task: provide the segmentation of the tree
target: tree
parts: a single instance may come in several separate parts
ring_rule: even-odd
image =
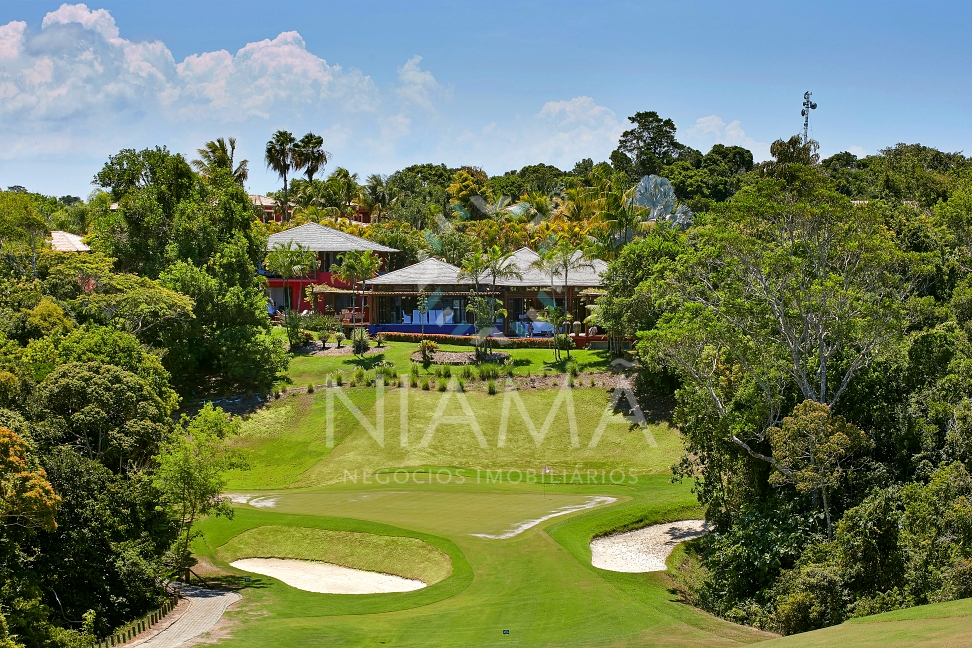
[[[474,317],[476,344],[476,357],[481,361],[487,361],[492,350],[491,344],[493,331],[495,327],[495,319],[497,315],[506,316],[508,312],[502,308],[497,308],[499,300],[491,295],[479,295],[474,291],[470,291],[466,309],[466,313],[472,313]]]
[[[194,418],[184,415],[177,429],[162,445],[156,458],[157,467],[153,479],[154,486],[161,492],[164,502],[177,524],[178,537],[171,550],[172,565],[177,571],[187,570],[194,564],[190,549],[191,540],[199,534],[192,529],[200,516],[211,515],[233,518],[233,511],[228,498],[223,495],[226,484],[224,474],[227,470],[246,467],[241,457],[229,444],[230,439],[238,433],[240,422],[208,402]]]
[[[372,250],[345,252],[341,257],[339,267],[334,271],[337,278],[352,285],[353,299],[355,296],[354,291],[357,284],[362,282],[361,289],[362,317],[364,306],[364,287],[363,282],[376,276],[381,267],[381,258]],[[353,300],[352,308],[353,318],[357,318],[356,305]]]
[[[671,119],[662,119],[656,111],[637,112],[628,119],[635,127],[622,133],[616,150],[611,157],[612,164],[623,167],[617,170],[626,172],[632,177],[641,177],[658,173],[665,166],[675,161],[687,148],[675,139],[676,126]]]
[[[35,395],[38,420],[37,439],[42,447],[69,446],[87,458],[97,461],[118,474],[144,469],[171,428],[170,416],[176,404],[174,399],[165,401],[150,384],[139,376],[117,367],[96,362],[62,364],[50,373],[38,387]]]
[[[265,160],[267,167],[277,173],[283,179],[283,217],[286,221],[289,217],[289,197],[288,174],[297,167],[296,148],[298,143],[291,132],[278,129],[267,144],[265,150]]]
[[[278,242],[268,253],[264,261],[264,268],[269,271],[280,276],[286,280],[307,275],[317,267],[318,262],[316,253],[293,241],[289,241],[285,244]],[[300,310],[301,296],[298,292],[298,302],[296,310]]]
[[[829,489],[837,486],[846,469],[843,463],[859,451],[868,448],[870,444],[865,434],[842,417],[832,415],[830,407],[807,399],[794,408],[791,415],[783,419],[781,426],[771,428],[766,432],[772,448],[774,472],[770,475],[770,483],[778,485],[788,483],[794,485],[799,493],[819,491],[826,520],[828,540],[833,537]]]
[[[38,258],[49,230],[44,218],[38,213],[34,202],[28,194],[16,192],[0,192],[0,254],[12,269],[23,276],[36,280]]]
[[[203,148],[197,149],[200,158],[191,162],[192,166],[204,177],[208,178],[212,176],[219,170],[223,170],[229,173],[235,182],[242,187],[248,178],[248,160],[243,160],[236,164],[234,160],[236,142],[236,138],[230,137],[228,141],[222,137],[206,143]]]
[[[313,184],[314,177],[331,158],[331,154],[323,149],[323,137],[309,132],[303,136],[299,142],[294,146],[294,169],[303,169],[309,183]]]
[[[44,470],[38,466],[35,458],[31,455],[27,443],[19,436],[8,428],[0,426],[0,526],[14,525],[52,530],[56,528],[55,513],[60,499],[54,492]]]

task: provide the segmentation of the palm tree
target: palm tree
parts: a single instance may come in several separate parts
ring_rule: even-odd
[[[317,254],[303,246],[293,241],[288,241],[287,244],[276,243],[273,248],[267,255],[264,261],[264,268],[286,280],[305,276],[318,267]],[[300,311],[301,299],[300,290],[298,292],[298,299],[297,310]]]
[[[483,253],[476,250],[468,256],[464,263],[460,276],[466,277],[474,281],[478,289],[483,279],[489,277],[491,284],[491,295],[496,294],[496,285],[500,281],[516,278],[522,278],[522,273],[512,260],[513,252],[506,251],[494,245]],[[498,312],[496,308],[497,299],[490,302],[493,315],[490,326],[495,326],[495,317]]]
[[[340,264],[334,272],[337,278],[352,285],[352,303],[353,323],[357,315],[355,311],[356,307],[356,295],[355,288],[357,284],[372,278],[376,276],[381,267],[381,258],[373,250],[355,250],[347,252],[342,255]],[[362,315],[364,304],[364,287],[362,283],[361,295],[362,303]]]
[[[284,217],[286,220],[289,216],[288,174],[297,167],[295,151],[296,141],[292,133],[282,130],[277,130],[266,145],[265,158],[267,167],[273,170],[282,178],[284,185]]]
[[[197,149],[200,159],[192,161],[192,166],[204,177],[208,178],[219,169],[227,170],[236,182],[242,186],[248,178],[248,160],[243,160],[234,167],[234,161],[236,138],[231,137],[227,140],[222,137],[206,143],[203,148]]]
[[[389,208],[392,201],[391,194],[391,189],[387,183],[387,176],[380,174],[370,174],[366,180],[361,197],[363,202],[363,206],[368,209],[373,222],[377,222],[380,216]]]
[[[351,206],[360,200],[361,188],[358,182],[358,174],[349,172],[346,168],[338,167],[331,175],[328,179],[328,183],[333,186],[342,206],[342,211],[346,216],[351,212]]]
[[[303,169],[309,183],[313,184],[314,177],[331,158],[331,154],[323,149],[323,137],[307,132],[294,147],[296,169]]]

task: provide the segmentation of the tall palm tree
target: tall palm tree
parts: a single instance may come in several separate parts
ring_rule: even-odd
[[[236,138],[231,137],[227,140],[222,137],[206,143],[203,148],[197,149],[200,159],[191,161],[192,166],[204,177],[208,178],[219,169],[227,170],[236,182],[242,186],[248,178],[248,160],[244,159],[234,166]]]
[[[296,169],[303,169],[309,183],[313,184],[314,177],[331,158],[331,154],[323,149],[323,137],[307,132],[294,147]]]
[[[522,277],[521,271],[512,260],[513,253],[494,245],[484,252],[476,250],[468,256],[463,265],[461,275],[474,281],[478,289],[483,279],[489,278],[491,286],[491,306],[492,312],[491,326],[495,326],[495,317],[498,312],[496,308],[497,300],[492,297],[496,292],[496,286],[499,281]]]
[[[291,171],[297,168],[295,152],[296,139],[290,131],[277,130],[267,144],[265,151],[265,159],[267,167],[273,170],[282,178],[284,185],[284,218],[289,218],[289,195],[288,176]]]
[[[364,304],[364,286],[363,282],[376,276],[381,267],[381,258],[373,250],[356,250],[347,252],[342,255],[340,264],[334,272],[337,278],[352,285],[352,303],[353,323],[357,316],[355,311],[356,305],[356,286],[361,282],[362,316]]]

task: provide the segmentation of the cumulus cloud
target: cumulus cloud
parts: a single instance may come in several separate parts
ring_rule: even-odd
[[[693,126],[685,131],[683,137],[686,143],[704,152],[714,144],[735,145],[746,148],[753,152],[754,158],[758,161],[769,159],[769,144],[764,142],[758,142],[744,132],[738,119],[727,124],[722,118],[716,115],[711,115],[704,117],[698,118]]]
[[[398,69],[398,77],[400,85],[397,89],[397,94],[407,104],[412,104],[430,111],[434,109],[434,98],[446,97],[451,94],[451,89],[442,87],[431,72],[421,69],[420,64],[422,60],[421,56],[415,55]]]
[[[40,33],[29,33],[24,22],[15,21],[0,27],[0,122],[16,126],[17,133],[83,130],[109,127],[114,130],[130,122],[145,123],[146,119],[239,122],[252,118],[266,120],[276,108],[284,112],[297,112],[326,104],[343,112],[374,111],[380,101],[373,80],[356,71],[347,72],[308,51],[298,32],[285,32],[272,39],[249,43],[234,54],[223,50],[190,55],[178,64],[163,42],[133,42],[121,37],[113,16],[104,9],[91,10],[85,4],[64,5],[44,17]]]
[[[863,147],[855,145],[850,147],[847,151],[860,158],[867,157],[867,152]]]

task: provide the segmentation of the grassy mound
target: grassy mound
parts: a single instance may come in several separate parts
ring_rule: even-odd
[[[220,559],[230,563],[241,558],[285,558],[325,562],[351,568],[391,574],[432,584],[442,581],[452,573],[452,564],[448,555],[417,538],[288,526],[260,526],[246,531],[234,537],[217,551]]]

